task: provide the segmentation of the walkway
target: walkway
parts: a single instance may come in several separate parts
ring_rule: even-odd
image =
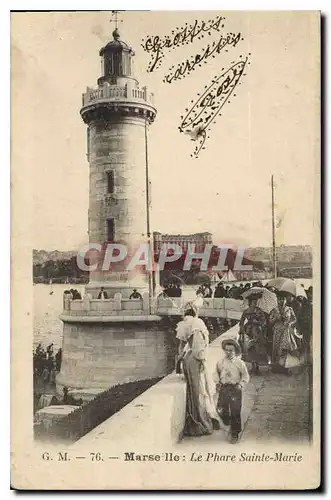
[[[246,442],[250,440],[257,442],[264,442],[268,440],[274,440],[296,442],[308,442],[310,431],[310,423],[312,420],[309,397],[309,373],[307,368],[301,368],[300,372],[294,373],[290,376],[275,374],[269,372],[263,377],[263,381],[260,385],[257,392],[254,406],[247,421],[242,438],[242,442]]]
[[[309,400],[309,384],[308,369],[301,368],[290,376],[279,374],[274,374],[266,368],[260,376],[252,376],[250,383],[246,386],[243,396],[243,403],[242,416],[243,430],[240,442],[236,446],[250,442],[264,444],[271,441],[280,441],[308,443],[311,419]],[[197,438],[187,437],[182,440],[180,446],[188,451],[199,444],[199,451],[209,451],[210,445],[214,446],[218,442],[229,442],[228,426],[210,435]]]

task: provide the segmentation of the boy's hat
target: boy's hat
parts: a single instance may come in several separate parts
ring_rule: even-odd
[[[241,353],[241,349],[239,344],[235,339],[229,338],[223,340],[221,345],[223,350],[225,350],[225,346],[228,345],[233,345],[235,349],[237,355],[240,355]]]

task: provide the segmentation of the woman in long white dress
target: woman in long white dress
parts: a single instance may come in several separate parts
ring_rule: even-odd
[[[206,362],[209,342],[209,333],[203,321],[197,317],[197,308],[192,302],[186,305],[184,316],[184,320],[177,325],[177,337],[180,341],[179,350],[179,356],[181,356],[183,361],[183,370],[187,384],[186,397],[186,414],[184,431],[184,435],[195,436],[199,436],[213,433],[213,429],[219,429],[219,420],[212,394],[211,386],[208,375]]]

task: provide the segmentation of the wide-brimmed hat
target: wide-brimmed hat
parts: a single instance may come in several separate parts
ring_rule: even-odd
[[[225,346],[228,345],[233,345],[235,349],[237,355],[241,354],[241,349],[239,344],[235,339],[229,338],[223,340],[221,345],[223,350],[225,350]]]

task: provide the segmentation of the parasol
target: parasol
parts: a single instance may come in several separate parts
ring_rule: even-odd
[[[174,274],[175,273],[169,273],[169,275],[167,277],[167,282],[173,282],[179,284],[177,283],[184,285],[186,284],[184,280],[180,277],[179,276]]]
[[[263,295],[258,299],[257,306],[261,309],[268,314],[275,308],[277,308],[278,304],[277,298],[276,294],[272,292],[266,288],[258,287],[253,287],[248,290],[242,294],[243,298],[246,299],[252,295],[261,294]]]
[[[288,278],[281,277],[270,280],[267,285],[274,287],[276,290],[293,295],[294,296],[301,296],[306,297],[306,295],[305,291],[301,285],[300,285],[295,281],[289,278]]]
[[[209,274],[204,272],[200,272],[195,276],[194,281],[197,284],[210,284],[211,282],[211,278]]]
[[[257,287],[252,287],[247,290],[246,291],[242,293],[242,297],[245,299],[249,298],[252,295],[256,295],[263,294],[265,288],[255,286]]]

